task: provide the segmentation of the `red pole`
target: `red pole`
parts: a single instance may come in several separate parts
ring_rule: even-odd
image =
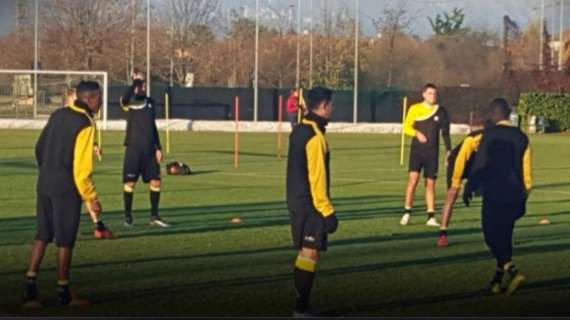
[[[239,111],[240,108],[239,103],[239,96],[236,96],[234,106],[235,106],[234,110],[235,118],[235,133],[234,138],[235,136],[234,143],[234,164],[235,168],[239,168],[239,143]]]
[[[283,97],[284,96],[280,95],[278,101],[278,127],[277,148],[277,155],[278,159],[282,159],[282,130],[283,110]]]

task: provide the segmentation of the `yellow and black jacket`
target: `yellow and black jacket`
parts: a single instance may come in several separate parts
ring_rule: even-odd
[[[306,213],[315,212],[325,217],[332,215],[335,211],[330,199],[330,175],[329,168],[330,154],[327,142],[325,136],[325,128],[328,122],[310,111],[299,125],[294,128],[290,136],[287,170],[287,199],[288,207],[291,212],[302,213]]]
[[[422,102],[411,106],[406,117],[404,125],[404,130],[405,134],[411,137],[414,137],[412,141],[412,149],[438,149],[440,141],[439,139],[440,131],[444,139],[446,150],[451,151],[450,126],[450,120],[446,109],[437,105],[431,106],[424,102]],[[421,144],[416,137],[416,132],[419,131],[427,137],[428,141],[426,144]]]
[[[476,190],[481,186],[484,200],[497,203],[519,203],[525,200],[532,188],[531,155],[531,149],[528,137],[518,128],[512,127],[508,121],[504,121],[491,128],[485,129],[473,166],[469,182],[471,189]]]
[[[95,125],[92,115],[87,106],[80,101],[76,101],[74,105],[57,110],[51,116],[41,134],[35,148],[35,154],[39,169],[39,174],[37,184],[37,192],[49,196],[79,196],[85,201],[90,201],[97,198],[97,193],[92,179],[93,165],[93,149],[95,133]]]
[[[449,165],[447,169],[448,188],[452,187],[457,189],[461,188],[463,179],[468,179],[471,172],[471,169],[474,162],[475,156],[480,144],[482,138],[483,130],[479,130],[471,133],[457,146],[453,149],[448,160],[449,161]]]
[[[152,98],[144,96],[138,97],[133,95],[134,87],[130,87],[120,100],[121,108],[128,113],[127,118],[127,126],[124,146],[139,148],[150,153],[161,149],[160,139],[155,120],[155,104]]]

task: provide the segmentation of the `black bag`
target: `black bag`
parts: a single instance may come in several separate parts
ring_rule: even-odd
[[[167,164],[166,165],[166,173],[169,175],[191,175],[192,173],[190,168],[187,164],[180,162],[178,162],[174,161],[176,162],[171,162]]]

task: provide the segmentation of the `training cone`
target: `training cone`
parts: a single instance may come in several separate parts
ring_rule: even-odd
[[[549,225],[551,224],[550,220],[546,219],[543,219],[539,221],[539,224],[542,225]]]
[[[234,217],[230,220],[231,223],[236,224],[240,224],[242,223],[242,219],[238,216]]]

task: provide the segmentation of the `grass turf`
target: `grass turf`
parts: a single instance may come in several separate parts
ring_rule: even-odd
[[[174,226],[168,230],[148,227],[148,188],[140,183],[135,194],[135,229],[122,228],[122,133],[110,132],[103,135],[104,161],[96,164],[95,180],[104,208],[103,219],[120,238],[112,241],[94,241],[88,215],[84,215],[73,262],[72,287],[81,295],[89,298],[97,305],[84,311],[55,308],[55,250],[50,246],[39,277],[41,294],[47,307],[40,311],[25,311],[19,308],[23,279],[35,226],[34,214],[36,169],[33,157],[33,147],[39,131],[4,131],[0,132],[1,149],[0,158],[0,315],[257,315],[290,316],[293,302],[292,265],[296,254],[291,248],[287,213],[284,197],[286,159],[276,160],[274,134],[242,134],[241,168],[233,169],[232,135],[220,133],[173,133],[172,153],[166,159],[190,162],[195,175],[187,177],[165,176],[161,202],[162,216]],[[568,314],[567,298],[570,293],[569,180],[570,138],[559,136],[535,136],[531,138],[534,148],[535,189],[526,216],[518,222],[515,232],[515,260],[529,281],[515,297],[487,296],[483,291],[494,271],[494,263],[482,240],[478,203],[472,208],[457,207],[450,232],[451,247],[443,249],[436,248],[437,230],[424,226],[423,187],[419,188],[416,214],[407,228],[398,226],[407,169],[399,166],[399,136],[331,134],[329,138],[332,152],[332,194],[341,224],[338,232],[331,237],[330,249],[320,261],[313,294],[313,305],[329,315],[501,315]],[[442,204],[444,193],[443,181],[438,184],[438,205]],[[235,226],[228,221],[235,215],[240,215],[244,223]],[[545,218],[551,219],[552,225],[540,226],[538,221]]]

